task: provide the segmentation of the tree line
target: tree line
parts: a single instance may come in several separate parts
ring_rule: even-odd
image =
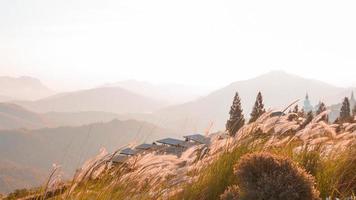
[[[244,126],[246,120],[244,116],[240,98],[238,92],[236,92],[229,112],[230,116],[226,123],[226,130],[229,134],[229,135],[233,136],[237,133],[240,128]],[[342,103],[339,116],[334,122],[339,124],[346,123],[354,122],[356,115],[356,104],[351,111],[351,108],[350,102],[348,97],[345,97]],[[262,114],[266,112],[263,101],[262,93],[258,92],[248,123],[255,122]],[[294,115],[289,115],[292,117],[300,117],[305,118],[304,122],[301,125],[302,128],[312,121],[314,117],[313,111],[305,112],[303,108],[300,110],[298,105],[295,105],[293,109],[290,109],[288,113]],[[324,115],[319,119],[329,123],[328,113],[325,113],[327,109],[326,105],[322,102],[320,102],[315,112],[315,116],[323,113]]]

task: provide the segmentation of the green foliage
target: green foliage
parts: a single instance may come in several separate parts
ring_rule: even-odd
[[[31,194],[31,192],[29,190],[25,189],[18,189],[8,195],[5,199],[6,200],[15,200],[20,198],[25,197]]]
[[[264,112],[265,114],[265,110],[263,102],[263,98],[261,92],[259,92],[256,98],[256,100],[251,113],[249,123],[256,121]]]
[[[339,122],[342,123],[346,122],[350,122],[351,118],[350,103],[348,98],[346,97],[345,97],[341,107],[340,112]]]
[[[253,150],[248,148],[245,146],[241,146],[243,147],[238,147],[231,152],[226,152],[222,155],[214,162],[208,166],[201,172],[199,177],[197,181],[192,184],[186,185],[182,193],[177,196],[176,199],[195,200],[195,199],[206,200],[216,200],[225,190],[229,185],[236,183],[236,177],[232,176],[233,172],[233,167],[236,162],[240,159],[240,157],[249,152]]]
[[[229,186],[221,196],[220,195],[220,200],[237,200],[239,199],[239,195],[240,191],[238,186],[236,185],[232,185],[234,186]]]
[[[293,113],[299,114],[297,113],[299,113],[299,109],[298,105],[295,105],[294,110],[293,108]]]
[[[356,178],[355,174],[356,170],[356,146],[354,145],[349,147],[349,150],[345,151],[344,153],[340,154],[335,158],[331,159],[324,159],[321,164],[321,165],[317,171],[316,175],[317,185],[321,193],[321,197],[325,198],[329,196],[334,197],[343,198],[341,199],[355,195],[356,189]]]
[[[237,92],[236,91],[234,98],[233,103],[230,110],[229,115],[230,113],[230,117],[226,124],[226,129],[229,133],[230,135],[234,136],[237,132],[245,123],[245,121],[242,108],[241,105],[241,101],[239,96]]]
[[[312,121],[314,117],[312,111],[311,111],[307,113],[305,121],[300,125],[299,129],[303,129]]]
[[[319,106],[316,112],[316,115],[318,115],[326,111],[327,109],[324,103],[322,101],[319,105]],[[328,119],[328,115],[324,115],[321,119],[322,120],[326,122],[330,121]]]

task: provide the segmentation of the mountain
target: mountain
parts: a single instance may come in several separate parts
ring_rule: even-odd
[[[30,110],[38,112],[71,112],[94,111],[99,111],[117,113],[140,113],[151,112],[162,107],[162,103],[118,87],[103,87],[101,88],[97,88],[66,93],[62,93],[46,98],[35,101],[17,101],[16,103]]]
[[[173,127],[185,127],[185,131],[192,131],[197,130],[201,131],[208,127],[213,123],[216,129],[223,129],[228,116],[228,112],[231,105],[234,94],[238,92],[241,98],[245,117],[248,118],[258,92],[261,91],[264,99],[265,106],[271,108],[282,110],[292,102],[300,98],[299,104],[302,105],[305,94],[308,93],[312,101],[315,106],[321,99],[327,104],[335,103],[337,98],[339,102],[343,97],[343,95],[348,89],[333,86],[329,84],[320,81],[304,78],[281,71],[273,71],[251,79],[235,82],[221,89],[215,91],[206,96],[190,102],[175,106],[168,107],[155,112],[156,117],[162,119],[167,119],[162,125]]]
[[[24,170],[29,172],[29,176],[32,174],[40,173],[48,174],[53,163],[61,165],[64,172],[67,176],[72,174],[76,168],[80,166],[85,160],[95,155],[99,152],[100,148],[104,147],[111,152],[131,143],[150,142],[168,135],[174,135],[174,132],[166,129],[163,129],[147,122],[132,120],[122,121],[115,120],[105,123],[96,123],[84,126],[72,127],[47,128],[35,130],[0,130],[0,155],[1,161],[6,161],[14,166],[24,166],[18,170]],[[1,171],[0,176],[0,184],[6,182],[12,178],[13,182],[18,179],[11,174],[15,171],[7,170],[9,172]],[[21,184],[12,184],[17,187],[6,186],[6,190],[0,185],[0,193],[15,189]],[[8,164],[0,164],[0,170],[3,168],[9,169]],[[25,180],[23,184],[29,184]],[[32,170],[36,168],[36,173]]]
[[[107,122],[111,121],[115,119],[131,119],[128,117],[122,116],[118,114],[108,112],[94,111],[85,111],[81,112],[50,112],[41,114],[42,117],[49,121],[54,125],[57,126],[78,126],[99,122]]]
[[[22,107],[15,104],[9,103],[0,103],[0,129],[13,129],[26,128],[33,129],[52,126],[51,125],[51,124],[45,117],[40,114],[35,113],[27,110]]]
[[[36,185],[39,185],[44,183],[45,179],[48,175],[49,174],[42,171],[37,170],[34,168],[28,167],[14,163],[9,161],[1,160],[0,163],[0,192],[3,193],[7,193],[11,192],[15,189],[30,188]]]
[[[132,119],[146,119],[140,115],[145,116],[144,114],[127,114],[121,115],[113,113],[108,112],[96,111],[74,112],[58,112],[38,113],[30,111],[18,105],[11,103],[0,103],[0,130],[9,129],[32,129],[49,128],[53,128],[63,126],[80,126],[98,122],[108,122],[117,119],[125,120]]]
[[[13,100],[15,100],[10,97],[0,95],[0,102],[5,102]]]
[[[46,97],[54,94],[54,92],[41,83],[39,80],[34,78],[25,76],[16,78],[12,77],[1,76],[0,79],[0,101],[7,101],[15,99],[18,100],[34,100]]]
[[[187,102],[195,99],[207,93],[206,90],[201,88],[176,84],[154,84],[147,82],[143,81],[129,80],[125,80],[127,81],[122,81],[110,84],[106,84],[105,87],[120,87],[141,95],[160,101],[166,102],[168,104],[175,104]]]

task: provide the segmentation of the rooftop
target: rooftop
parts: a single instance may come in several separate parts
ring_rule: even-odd
[[[167,145],[180,146],[186,146],[184,145],[185,141],[171,138],[164,138],[166,139],[157,140],[158,143],[167,144]]]
[[[122,163],[129,157],[122,155],[116,155],[112,158],[112,162],[117,163]]]
[[[134,155],[138,152],[130,148],[127,148],[122,150],[121,149],[120,154],[127,155]]]
[[[142,144],[141,144],[135,147],[135,149],[141,150],[145,150],[149,149],[153,146],[155,145],[151,144],[148,144],[144,143]]]
[[[203,144],[209,144],[210,142],[210,138],[207,137],[200,134],[192,134],[194,135],[183,136],[185,139],[190,140]]]

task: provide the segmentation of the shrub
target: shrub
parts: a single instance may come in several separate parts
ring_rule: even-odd
[[[225,191],[220,197],[221,200],[238,200],[239,198],[239,187],[236,185],[232,185],[234,186],[229,186]]]
[[[240,191],[240,200],[247,200],[251,199],[260,200],[286,200],[284,199],[293,200],[314,200],[319,199],[319,193],[314,186],[314,178],[303,169],[297,166],[293,161],[286,157],[275,156],[275,155],[268,153],[254,153],[243,156],[239,162],[235,167],[235,173]]]
[[[232,175],[234,170],[234,166],[243,155],[252,151],[254,149],[249,149],[245,146],[241,146],[236,148],[231,152],[226,152],[221,155],[218,159],[209,165],[199,173],[199,177],[193,184],[188,184],[183,188],[183,192],[177,195],[174,199],[178,199],[193,200],[197,199],[202,200],[214,200],[219,199],[219,197],[225,190],[229,185],[234,185],[236,182],[236,177]]]
[[[29,195],[30,194],[29,190],[25,189],[16,189],[16,190],[8,195],[5,199],[6,200],[13,200],[21,198]]]

